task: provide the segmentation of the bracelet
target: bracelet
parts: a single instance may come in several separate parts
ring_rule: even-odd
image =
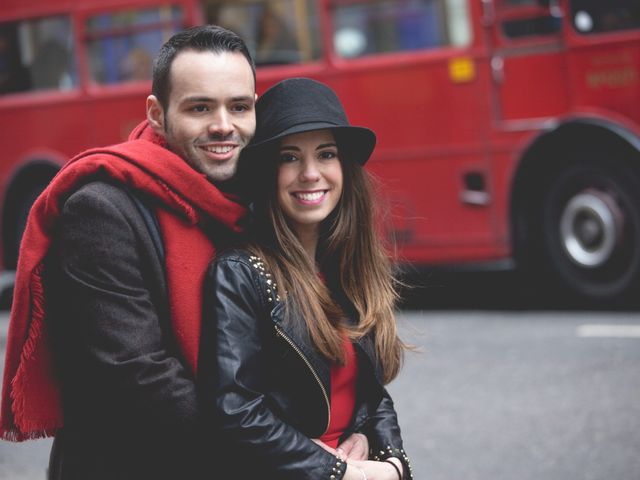
[[[401,480],[403,479],[402,474],[400,470],[396,464],[392,461],[389,459],[384,460],[385,463],[388,463],[393,466],[393,467],[396,471],[398,475],[398,479]]]
[[[401,478],[413,479],[411,464],[409,459],[405,452],[402,448],[395,448],[387,444],[386,448],[380,447],[380,450],[376,451],[372,449],[370,452],[370,458],[376,461],[385,461],[390,458],[397,458],[401,462],[404,476]]]

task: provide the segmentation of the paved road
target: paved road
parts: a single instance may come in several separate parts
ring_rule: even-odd
[[[0,441],[0,480],[46,480],[46,469],[51,442],[50,438],[45,440],[31,441],[19,443],[15,443]],[[6,336],[8,321],[8,314],[5,310],[0,313],[0,372],[4,371],[4,361]]]
[[[635,480],[640,478],[640,314],[620,312],[463,312],[451,311],[405,312],[400,317],[401,331],[405,338],[421,349],[421,353],[408,353],[403,373],[389,386],[399,412],[408,452],[412,459],[416,480]],[[49,445],[48,440],[18,445],[0,441],[0,479],[23,480],[44,480]],[[630,325],[626,330],[604,330],[584,325]],[[3,329],[6,316],[0,315],[0,333]]]
[[[640,480],[640,318],[637,313],[467,312],[405,313],[401,319],[405,336],[423,349],[423,353],[408,355],[405,369],[391,387],[405,432],[405,439],[418,479],[441,480]],[[627,329],[609,330],[582,326],[599,324],[630,325]],[[627,335],[621,338],[601,336],[614,334]]]

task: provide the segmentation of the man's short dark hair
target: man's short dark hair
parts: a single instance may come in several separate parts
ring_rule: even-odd
[[[171,66],[176,56],[182,51],[191,50],[201,52],[210,51],[214,53],[233,52],[241,53],[246,59],[252,70],[255,83],[255,65],[252,57],[244,41],[235,33],[222,27],[214,25],[207,25],[193,27],[175,34],[162,46],[155,59],[153,67],[152,88],[152,93],[159,101],[165,112],[167,108],[171,88],[170,79]]]

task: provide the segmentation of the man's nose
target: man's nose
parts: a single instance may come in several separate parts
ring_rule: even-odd
[[[215,112],[209,126],[209,133],[225,137],[229,135],[233,132],[233,125],[229,113],[224,109],[220,109]]]

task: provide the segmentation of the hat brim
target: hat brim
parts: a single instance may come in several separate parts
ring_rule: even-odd
[[[245,147],[244,152],[252,158],[256,158],[256,154],[267,149],[273,148],[274,144],[283,138],[290,135],[307,132],[320,130],[329,129],[333,132],[341,152],[349,159],[363,165],[368,161],[376,145],[376,136],[374,132],[366,127],[352,126],[339,126],[325,122],[311,122],[293,126],[269,138],[257,142],[253,142]]]

